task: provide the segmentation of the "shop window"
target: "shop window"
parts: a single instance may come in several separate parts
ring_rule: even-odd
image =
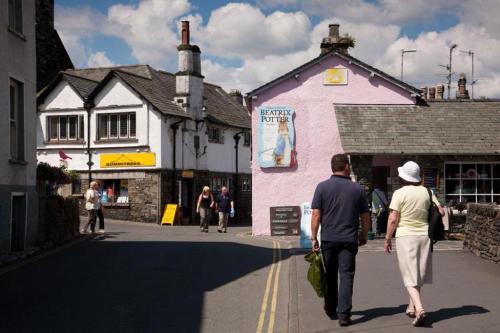
[[[220,128],[214,127],[209,127],[208,130],[208,140],[209,142],[218,143],[223,143],[221,132]]]
[[[22,0],[8,0],[9,20],[9,28],[16,32],[17,32],[21,34],[23,33],[23,25],[22,4]]]
[[[84,132],[84,127],[83,115],[73,115],[69,116],[47,116],[47,141],[51,142],[66,141],[72,141],[83,140]]]
[[[136,117],[135,113],[121,113],[119,114],[102,114],[98,115],[98,140],[109,140],[128,139],[136,137]]]
[[[210,180],[210,187],[213,192],[220,192],[221,188],[224,186],[228,187],[230,189],[232,188],[230,187],[231,183],[230,180],[226,177],[221,177],[215,176],[217,177],[211,177]]]
[[[250,146],[251,142],[251,133],[249,132],[245,132],[244,135],[244,146]]]
[[[103,184],[101,189],[101,199],[103,203],[129,203],[128,188],[128,179],[114,179],[112,180],[105,180],[101,182]]]
[[[486,203],[499,202],[500,198],[500,163],[493,163],[486,162],[482,163],[449,163],[445,164],[445,200],[448,205],[453,205],[460,202],[466,203],[473,202]]]

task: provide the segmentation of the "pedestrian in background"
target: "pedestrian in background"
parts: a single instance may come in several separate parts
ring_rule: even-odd
[[[221,233],[221,232],[226,233],[227,231],[227,226],[230,213],[233,218],[235,212],[234,207],[234,202],[231,198],[230,194],[226,186],[221,187],[221,193],[217,196],[216,205],[216,211],[217,209],[219,219],[218,232]]]
[[[409,295],[409,303],[405,313],[410,317],[414,326],[425,326],[426,315],[421,298],[421,289],[423,285],[432,283],[432,260],[431,241],[428,235],[428,214],[431,203],[429,193],[422,183],[420,173],[420,168],[417,163],[410,161],[398,168],[399,180],[402,187],[394,192],[389,208],[390,210],[389,220],[384,247],[387,254],[392,252],[392,237],[395,230],[398,262],[403,281]],[[432,194],[432,201],[436,203],[442,216],[445,211],[440,205],[436,197]]]
[[[199,196],[197,203],[196,211],[200,214],[200,226],[201,232],[204,232],[208,233],[208,230],[212,213],[212,209],[215,204],[213,195],[210,190],[209,186],[204,186],[202,192]]]
[[[340,326],[347,326],[352,324],[351,317],[353,286],[355,271],[355,259],[359,246],[366,244],[369,229],[371,224],[368,204],[364,190],[361,186],[350,179],[351,170],[348,158],[345,154],[337,154],[331,158],[331,167],[333,174],[331,178],[320,183],[316,188],[311,207],[313,209],[311,223],[311,236],[313,251],[320,251],[317,235],[321,223],[321,248],[326,270],[326,288],[324,309],[327,315],[332,319],[338,318]],[[359,221],[360,215],[362,220],[362,229],[359,233]]]
[[[97,186],[97,182],[93,181],[89,184],[89,188],[86,192],[84,198],[85,196],[85,208],[88,213],[88,221],[85,226],[81,231],[83,233],[87,233],[90,226],[91,233],[95,233],[96,217],[96,210],[98,206],[99,201],[97,191],[96,192]]]
[[[385,194],[384,191],[381,190],[379,185],[375,185],[372,194],[372,212],[374,221],[372,222],[376,227],[371,229],[378,235],[386,233],[387,229],[388,213],[388,205],[389,203]]]
[[[102,207],[102,191],[103,191],[102,187],[100,183],[96,183],[98,184],[97,186],[98,190],[96,192],[98,197],[97,200],[96,214],[98,218],[99,222],[99,229],[98,233],[102,234],[105,232],[104,227],[104,217]]]

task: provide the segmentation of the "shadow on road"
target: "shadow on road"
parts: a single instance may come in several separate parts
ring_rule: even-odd
[[[119,241],[111,239],[117,235],[110,234],[80,244],[0,277],[0,307],[2,311],[0,332],[199,332],[202,323],[204,294],[272,264],[273,249],[230,242],[211,242]],[[249,295],[241,295],[235,290],[231,297],[243,300]],[[260,289],[253,297],[262,298]],[[283,260],[287,259],[287,251],[283,251]],[[262,273],[264,282],[267,273]]]
[[[397,307],[383,307],[370,309],[359,311],[353,311],[351,315],[357,316],[361,316],[361,318],[357,318],[353,320],[353,324],[357,324],[369,321],[379,317],[390,316],[397,314],[404,313],[405,309],[406,309],[406,305],[401,305]]]
[[[454,308],[446,308],[435,311],[428,314],[427,326],[432,328],[432,324],[445,320],[463,316],[482,314],[490,312],[489,310],[483,307],[474,305],[465,305],[460,307]]]

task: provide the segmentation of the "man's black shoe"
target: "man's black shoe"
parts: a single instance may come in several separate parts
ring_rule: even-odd
[[[324,306],[324,310],[327,316],[332,320],[333,320],[337,319],[337,315],[335,311],[331,311],[326,305],[325,303]]]
[[[342,326],[348,326],[352,324],[352,320],[350,318],[347,318],[343,319],[339,319],[339,325]]]

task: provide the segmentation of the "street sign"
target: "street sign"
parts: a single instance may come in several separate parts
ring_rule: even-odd
[[[178,204],[167,204],[161,221],[161,225],[168,224],[173,225],[175,220]]]
[[[282,206],[278,207],[270,207],[270,213],[271,235],[276,236],[280,235],[283,236],[295,236],[300,234],[300,206]]]

